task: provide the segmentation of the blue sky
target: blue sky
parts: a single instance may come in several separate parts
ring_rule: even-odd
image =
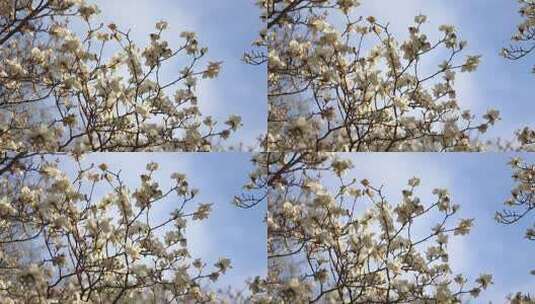
[[[516,154],[489,153],[477,154],[458,153],[454,154],[420,153],[364,153],[360,154],[339,154],[353,160],[355,167],[350,174],[359,179],[368,178],[374,186],[384,185],[385,194],[391,203],[399,202],[401,198],[401,190],[405,189],[409,178],[416,176],[422,178],[422,183],[416,193],[424,203],[432,201],[433,197],[432,192],[434,188],[449,188],[453,203],[461,204],[460,218],[475,218],[474,228],[468,237],[450,238],[450,260],[454,273],[467,273],[473,280],[479,273],[493,273],[495,284],[478,298],[477,303],[487,303],[491,300],[495,303],[503,303],[506,296],[511,292],[520,291],[535,293],[535,276],[529,274],[529,271],[535,269],[535,244],[524,238],[525,228],[533,223],[532,218],[527,218],[518,225],[506,226],[496,223],[493,218],[496,211],[502,209],[504,201],[509,198],[513,183],[511,176],[512,172],[506,163]],[[520,155],[534,163],[535,156],[527,154]]]
[[[256,138],[266,130],[267,120],[267,70],[266,66],[251,66],[244,63],[241,59],[244,53],[252,49],[251,44],[256,38],[263,26],[259,16],[260,9],[254,5],[254,1],[244,0],[221,1],[207,0],[138,0],[134,1],[124,0],[93,0],[102,10],[99,20],[106,23],[115,22],[121,29],[130,28],[135,42],[140,46],[146,45],[148,41],[148,34],[154,31],[154,23],[165,19],[169,24],[169,30],[166,37],[173,46],[173,39],[180,41],[179,34],[183,31],[193,31],[197,33],[201,44],[209,49],[206,61],[223,61],[223,68],[218,78],[201,82],[198,92],[201,111],[207,115],[212,115],[220,121],[224,121],[231,113],[242,116],[244,126],[230,138],[233,144],[243,143],[247,147],[257,147]]]
[[[170,175],[175,172],[186,174],[191,187],[199,189],[200,193],[192,203],[213,203],[213,211],[206,221],[190,222],[187,228],[188,245],[194,258],[201,257],[211,266],[220,257],[230,257],[233,268],[215,285],[222,288],[230,285],[234,288],[244,288],[246,280],[266,273],[266,230],[264,220],[266,210],[264,205],[246,210],[232,206],[233,196],[242,192],[241,187],[247,182],[248,174],[252,168],[250,162],[251,154],[243,153],[91,153],[83,161],[84,165],[107,163],[112,171],[121,170],[121,175],[126,185],[133,189],[140,184],[139,174],[143,173],[148,162],[154,161],[160,163],[160,169],[155,176],[163,190],[172,185]],[[173,195],[158,207],[155,213],[166,217],[176,206],[172,205]],[[60,166],[71,175],[76,169],[68,158],[60,157]],[[104,188],[97,188],[97,196],[105,194]],[[195,208],[192,204],[191,211]]]
[[[484,136],[484,140],[491,137],[512,138],[514,130],[526,125],[533,125],[533,114],[535,110],[535,104],[532,98],[533,87],[535,83],[535,76],[530,71],[535,60],[529,58],[515,62],[509,61],[498,55],[502,47],[509,45],[511,37],[521,19],[517,12],[519,8],[517,1],[513,0],[407,0],[400,1],[384,0],[362,0],[362,5],[355,13],[361,15],[375,15],[380,21],[389,22],[392,30],[400,37],[407,37],[407,26],[413,23],[414,16],[420,14],[428,15],[428,22],[424,29],[429,37],[437,37],[437,27],[442,24],[452,24],[456,26],[461,38],[468,41],[468,47],[464,54],[479,54],[483,56],[481,65],[475,73],[459,75],[456,82],[459,103],[462,107],[472,109],[475,114],[481,115],[488,109],[494,107],[501,111],[502,120]]]

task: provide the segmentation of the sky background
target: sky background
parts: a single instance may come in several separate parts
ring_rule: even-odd
[[[395,1],[388,0],[361,0],[362,6],[356,10],[355,14],[366,16],[373,15],[377,17],[379,21],[390,23],[391,29],[399,37],[404,38],[408,36],[407,27],[413,23],[414,15],[423,14],[428,16],[428,22],[422,29],[431,38],[437,38],[437,28],[442,24],[450,24],[455,25],[461,38],[468,41],[468,46],[462,56],[469,54],[482,54],[482,62],[477,72],[465,74],[458,74],[455,87],[458,94],[458,101],[462,108],[472,109],[479,117],[490,108],[495,108],[501,111],[502,120],[485,135],[483,139],[499,137],[511,140],[515,130],[527,125],[533,126],[533,114],[535,110],[532,94],[535,83],[535,75],[531,73],[532,66],[535,61],[532,55],[519,61],[510,61],[499,56],[500,49],[509,45],[510,39],[521,19],[518,11],[520,7],[516,0],[402,0]]]
[[[222,123],[231,113],[242,116],[243,127],[231,137],[230,142],[235,145],[242,143],[245,148],[258,146],[256,139],[260,134],[265,133],[267,122],[267,73],[266,66],[251,66],[244,63],[242,57],[244,53],[253,49],[251,44],[256,38],[263,25],[259,17],[260,9],[254,5],[254,1],[246,0],[217,1],[213,0],[110,0],[92,0],[91,3],[96,3],[102,11],[97,21],[106,23],[114,22],[122,29],[131,29],[131,34],[138,46],[145,46],[149,41],[148,34],[155,31],[154,24],[162,19],[169,23],[169,28],[165,36],[173,46],[173,40],[180,41],[179,35],[183,31],[192,31],[197,33],[201,45],[208,47],[208,54],[205,61],[224,61],[220,76],[211,80],[201,80],[198,90],[199,103],[203,114],[212,116]]]
[[[233,268],[217,282],[216,286],[222,288],[231,286],[235,289],[243,289],[247,279],[266,274],[266,250],[265,205],[260,205],[255,208],[245,210],[231,205],[234,195],[240,194],[252,168],[250,162],[251,154],[243,153],[91,153],[81,162],[85,167],[93,164],[97,166],[103,162],[109,165],[111,171],[121,171],[121,176],[125,183],[131,190],[140,185],[139,175],[145,172],[146,164],[153,161],[160,164],[160,169],[155,175],[155,180],[159,182],[162,189],[167,189],[172,186],[171,174],[175,172],[186,174],[191,188],[199,188],[199,194],[190,204],[189,211],[195,210],[198,203],[213,203],[212,212],[206,221],[188,221],[186,236],[189,248],[193,258],[201,258],[209,265],[208,270],[221,257],[231,258]],[[168,199],[155,207],[153,215],[165,217],[178,206],[172,205],[177,196],[171,195]],[[72,161],[65,157],[60,157],[60,167],[72,177],[76,169]],[[110,191],[110,187],[96,188],[96,197],[101,196]]]
[[[422,181],[415,194],[425,203],[434,202],[433,188],[445,188],[449,190],[453,202],[461,205],[459,218],[475,218],[474,227],[469,235],[464,237],[451,237],[449,247],[451,265],[454,273],[466,273],[472,281],[481,273],[492,273],[494,277],[494,285],[482,294],[474,303],[503,303],[506,296],[511,292],[524,291],[535,295],[535,276],[528,273],[535,268],[535,243],[524,238],[526,228],[534,223],[531,216],[518,224],[509,226],[500,224],[494,221],[495,212],[503,209],[503,202],[509,198],[514,183],[511,177],[512,172],[507,164],[513,156],[520,156],[535,163],[535,155],[523,154],[488,153],[477,154],[457,153],[444,154],[432,153],[371,153],[349,154],[339,154],[352,160],[356,167],[347,175],[359,179],[368,178],[373,186],[384,186],[384,192],[390,203],[397,203],[402,199],[401,190],[407,189],[407,181],[414,176],[419,177]],[[433,227],[429,224],[425,231]],[[455,225],[457,220],[450,223]]]

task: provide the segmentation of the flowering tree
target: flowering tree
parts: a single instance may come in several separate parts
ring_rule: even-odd
[[[516,33],[513,35],[512,40],[515,44],[503,49],[502,54],[506,59],[517,60],[526,56],[532,52],[535,48],[535,1],[531,0],[517,0],[521,6],[519,12],[523,20],[518,26]]]
[[[106,27],[92,22],[99,9],[83,0],[25,0],[21,1],[0,1],[0,151],[36,151],[148,151],[161,150],[184,151],[211,151],[220,139],[225,139],[240,126],[240,118],[232,115],[221,128],[210,116],[203,116],[200,112],[195,91],[199,80],[217,77],[221,66],[220,62],[201,63],[208,50],[200,45],[195,33],[183,31],[178,47],[161,38],[168,25],[165,21],[158,22],[147,46],[139,48],[132,40],[129,32],[112,23]]]
[[[489,274],[481,274],[472,285],[462,274],[453,275],[450,267],[447,246],[449,237],[468,234],[473,224],[473,219],[459,219],[457,224],[450,223],[458,213],[459,205],[452,203],[450,194],[444,189],[434,190],[436,200],[428,204],[422,203],[415,193],[420,181],[416,178],[411,179],[407,188],[402,191],[402,201],[398,204],[391,204],[384,195],[382,187],[375,187],[367,180],[358,181],[344,176],[352,166],[351,162],[331,154],[297,153],[266,153],[257,157],[258,163],[269,165],[269,173],[262,178],[254,177],[258,184],[268,184],[268,278],[250,283],[256,301],[262,303],[459,303],[464,299],[477,296],[493,282]],[[423,228],[434,218],[438,222],[426,232]]]
[[[518,293],[516,294],[508,297],[508,300],[510,304],[531,304],[535,303],[535,300],[531,297],[528,295],[524,295],[520,293]]]
[[[508,208],[500,212],[497,212],[496,217],[499,222],[506,224],[514,224],[529,216],[535,208],[535,199],[534,195],[535,191],[535,166],[527,163],[518,158],[515,158],[509,163],[513,171],[513,178],[516,183],[511,196],[505,203]],[[530,240],[535,240],[535,222],[534,226],[526,231],[526,238]]]
[[[496,220],[500,223],[509,225],[517,223],[524,219],[528,220],[532,212],[535,208],[535,166],[531,164],[528,164],[519,158],[515,158],[509,163],[513,171],[513,175],[512,176],[516,184],[511,193],[511,197],[505,201],[505,205],[507,208],[496,213]],[[518,292],[515,296],[511,297],[511,303],[516,303],[520,304],[527,303],[531,304],[535,302],[529,295],[523,295]],[[527,229],[525,235],[526,239],[531,240],[535,240],[535,221],[532,227]],[[531,270],[531,274],[535,275],[535,270]]]
[[[535,49],[535,1],[531,0],[518,0],[521,6],[519,12],[523,19],[522,23],[519,24],[516,32],[511,39],[515,43],[507,48],[502,49],[502,54],[505,58],[513,60],[518,60],[527,56]],[[519,150],[532,151],[535,149],[535,130],[529,127],[525,127],[516,131],[515,135],[520,145]],[[535,72],[535,67],[532,71]]]
[[[295,0],[264,0],[258,2],[266,9],[267,31],[262,38],[270,53],[259,53],[248,56],[250,63],[268,62],[269,70],[269,127],[266,145],[269,151],[442,151],[477,150],[483,148],[477,142],[477,135],[483,133],[499,119],[498,111],[489,109],[482,122],[476,122],[473,114],[459,107],[454,86],[456,72],[473,72],[480,62],[480,56],[468,56],[462,60],[457,59],[468,43],[459,38],[453,26],[447,25],[440,26],[441,37],[432,42],[422,30],[427,18],[421,15],[415,17],[415,23],[408,28],[410,35],[406,41],[396,40],[387,26],[373,17],[355,17],[354,10],[361,1],[351,0]],[[436,68],[429,68],[436,55],[445,58]]]
[[[74,177],[69,177],[59,169],[58,165],[47,157],[41,159],[34,157],[26,160],[0,177],[0,297],[3,303],[205,303],[215,301],[217,295],[208,288],[210,281],[215,281],[230,268],[230,259],[222,258],[212,267],[201,260],[191,258],[185,233],[188,221],[201,221],[207,218],[211,210],[211,204],[194,204],[198,190],[191,188],[185,176],[178,173],[172,174],[173,186],[165,190],[153,179],[159,165],[149,162],[145,172],[140,175],[140,185],[134,189],[125,184],[120,174],[109,169],[106,164],[85,167],[77,161],[77,172]],[[167,217],[157,212],[158,206],[172,199],[174,209]]]

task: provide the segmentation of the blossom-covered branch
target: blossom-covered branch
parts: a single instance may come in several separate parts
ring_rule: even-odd
[[[451,196],[446,189],[434,189],[435,201],[423,203],[416,194],[420,181],[417,177],[409,180],[407,188],[402,190],[402,201],[394,205],[384,193],[383,188],[374,186],[368,179],[358,180],[348,174],[353,165],[351,161],[336,154],[324,153],[265,153],[256,158],[269,165],[268,175],[255,180],[268,187],[268,218],[268,277],[251,283],[254,299],[261,303],[394,303],[459,303],[466,299],[477,296],[492,284],[492,278],[488,273],[472,278],[473,283],[463,274],[454,274],[450,267],[447,243],[450,238],[469,234],[475,220],[458,218],[459,205],[452,202]]]
[[[266,146],[269,151],[449,151],[481,150],[482,146],[478,141],[478,135],[486,132],[499,118],[499,112],[491,108],[478,123],[471,112],[460,108],[455,89],[456,72],[471,72],[477,69],[481,56],[469,55],[462,59],[458,59],[468,43],[461,39],[452,25],[440,25],[441,36],[434,42],[422,31],[427,17],[420,15],[415,17],[415,23],[408,27],[409,38],[403,42],[395,38],[388,27],[373,17],[356,17],[355,9],[360,5],[360,1],[350,0],[294,1],[259,1],[267,12],[268,30],[263,38],[263,45],[268,47],[270,53],[252,54],[248,58],[251,63],[269,61],[269,122]],[[437,68],[430,69],[430,58],[437,56],[443,57]]]
[[[165,190],[155,179],[158,163],[147,163],[146,171],[141,174],[139,187],[133,187],[124,182],[119,172],[112,171],[107,164],[85,166],[79,162],[75,162],[76,174],[71,177],[67,176],[50,157],[34,157],[26,159],[22,165],[1,176],[0,184],[0,297],[3,303],[38,303],[49,302],[72,303],[197,303],[214,302],[217,296],[214,290],[207,287],[230,268],[230,259],[222,258],[213,266],[208,265],[200,259],[193,259],[189,252],[186,231],[188,222],[206,220],[211,210],[211,204],[194,202],[199,191],[190,186],[184,174],[176,173],[171,176],[172,186]],[[170,214],[164,216],[156,209],[163,204],[172,204]]]
[[[519,12],[519,13],[523,19],[522,22],[518,25],[516,33],[511,37],[514,44],[506,48],[502,49],[502,54],[506,59],[516,60],[520,59],[530,54],[535,48],[535,1],[531,0],[517,0],[521,6]]]
[[[240,117],[233,115],[221,126],[211,117],[202,115],[199,108],[196,89],[200,80],[215,78],[221,69],[221,62],[203,62],[208,48],[201,46],[194,32],[182,32],[176,46],[162,38],[168,26],[165,21],[158,22],[149,37],[149,45],[142,47],[136,46],[129,32],[112,23],[107,26],[92,21],[100,9],[82,0],[30,0],[24,1],[1,1],[0,9],[0,150],[21,152],[92,151],[207,151],[215,149],[241,125]]]

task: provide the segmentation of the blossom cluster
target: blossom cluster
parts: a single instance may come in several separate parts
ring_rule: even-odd
[[[44,1],[2,1],[0,8],[0,145],[1,151],[36,152],[131,151],[210,151],[219,148],[222,142],[241,126],[241,118],[233,115],[221,126],[211,116],[204,116],[200,110],[196,91],[200,80],[218,77],[222,62],[203,62],[208,48],[201,46],[195,32],[183,32],[175,44],[162,38],[169,25],[163,20],[157,23],[147,46],[139,47],[130,36],[130,31],[121,30],[118,25],[111,23],[107,26],[93,22],[99,8],[82,0],[48,0]],[[82,24],[82,30],[72,30],[72,23]],[[108,50],[118,50],[113,54]]]
[[[269,102],[268,132],[265,144],[268,151],[471,151],[484,149],[477,139],[500,119],[498,110],[490,109],[478,123],[473,113],[460,108],[455,88],[456,72],[466,73],[474,71],[480,63],[480,56],[471,55],[458,59],[467,44],[450,24],[438,27],[442,36],[433,42],[423,31],[427,18],[422,15],[416,16],[413,24],[408,27],[409,37],[401,42],[395,38],[387,26],[373,17],[355,17],[361,1],[319,1],[301,0],[291,1],[259,1],[267,12],[266,16],[268,27],[263,36],[263,45],[268,48],[268,53],[249,57],[252,62],[268,62]],[[443,55],[443,60],[432,70],[421,62]],[[332,20],[346,20],[341,26]]]
[[[401,202],[393,204],[385,195],[383,187],[376,187],[367,179],[357,180],[352,173],[353,163],[339,154],[323,153],[284,153],[270,152],[255,157],[260,172],[264,172],[264,177],[254,176],[246,187],[251,188],[252,183],[265,184],[269,189],[266,200],[268,205],[268,277],[251,282],[252,298],[258,303],[458,303],[478,296],[492,284],[492,275],[486,274],[470,277],[453,271],[449,264],[448,243],[451,238],[463,236],[469,234],[474,224],[474,219],[458,217],[460,205],[453,202],[452,195],[445,189],[434,189],[434,201],[425,204],[417,195],[420,179],[412,178],[401,192]],[[436,225],[428,223],[436,220]]]
[[[509,225],[518,223],[524,220],[529,221],[535,207],[535,201],[534,197],[535,189],[535,165],[529,163],[521,158],[515,157],[509,163],[513,173],[512,177],[515,184],[511,191],[511,195],[504,203],[505,207],[503,210],[496,212],[495,220],[500,223]],[[521,293],[517,293],[509,299],[510,303],[521,304],[533,304],[535,301],[530,295],[526,295]],[[535,220],[530,227],[525,230],[525,238],[532,241],[535,240]],[[535,270],[531,270],[530,274],[535,275]]]
[[[127,186],[119,173],[111,170],[107,164],[85,166],[79,162],[75,165],[78,169],[74,176],[67,176],[59,165],[48,157],[43,158],[35,157],[21,163],[8,174],[3,174],[0,179],[0,295],[3,303],[141,303],[158,298],[159,303],[200,303],[215,302],[218,296],[216,291],[206,287],[212,282],[216,282],[231,266],[229,259],[222,257],[212,267],[200,259],[191,257],[186,236],[188,221],[204,221],[211,213],[211,204],[195,202],[198,190],[190,186],[184,174],[176,173],[171,176],[172,186],[165,190],[154,178],[158,169],[158,163],[148,163],[145,171],[140,176],[140,184],[136,187]],[[156,211],[159,205],[168,205],[173,200],[168,217]]]
[[[513,175],[512,176],[516,186],[512,189],[510,198],[506,200],[504,204],[507,208],[502,211],[497,213],[496,217],[498,221],[507,224],[512,224],[517,222],[528,216],[535,207],[535,201],[534,197],[535,189],[535,165],[527,163],[519,158],[514,158],[509,163],[513,171]],[[527,229],[526,232],[525,237],[530,240],[535,240],[535,221],[532,227]]]
[[[513,44],[507,48],[503,48],[501,53],[504,57],[512,60],[516,60],[524,57],[528,55],[533,51],[535,43],[535,1],[531,0],[518,0],[520,6],[519,13],[523,19],[521,23],[517,26],[517,30],[512,37]],[[535,67],[532,71],[535,72]]]

